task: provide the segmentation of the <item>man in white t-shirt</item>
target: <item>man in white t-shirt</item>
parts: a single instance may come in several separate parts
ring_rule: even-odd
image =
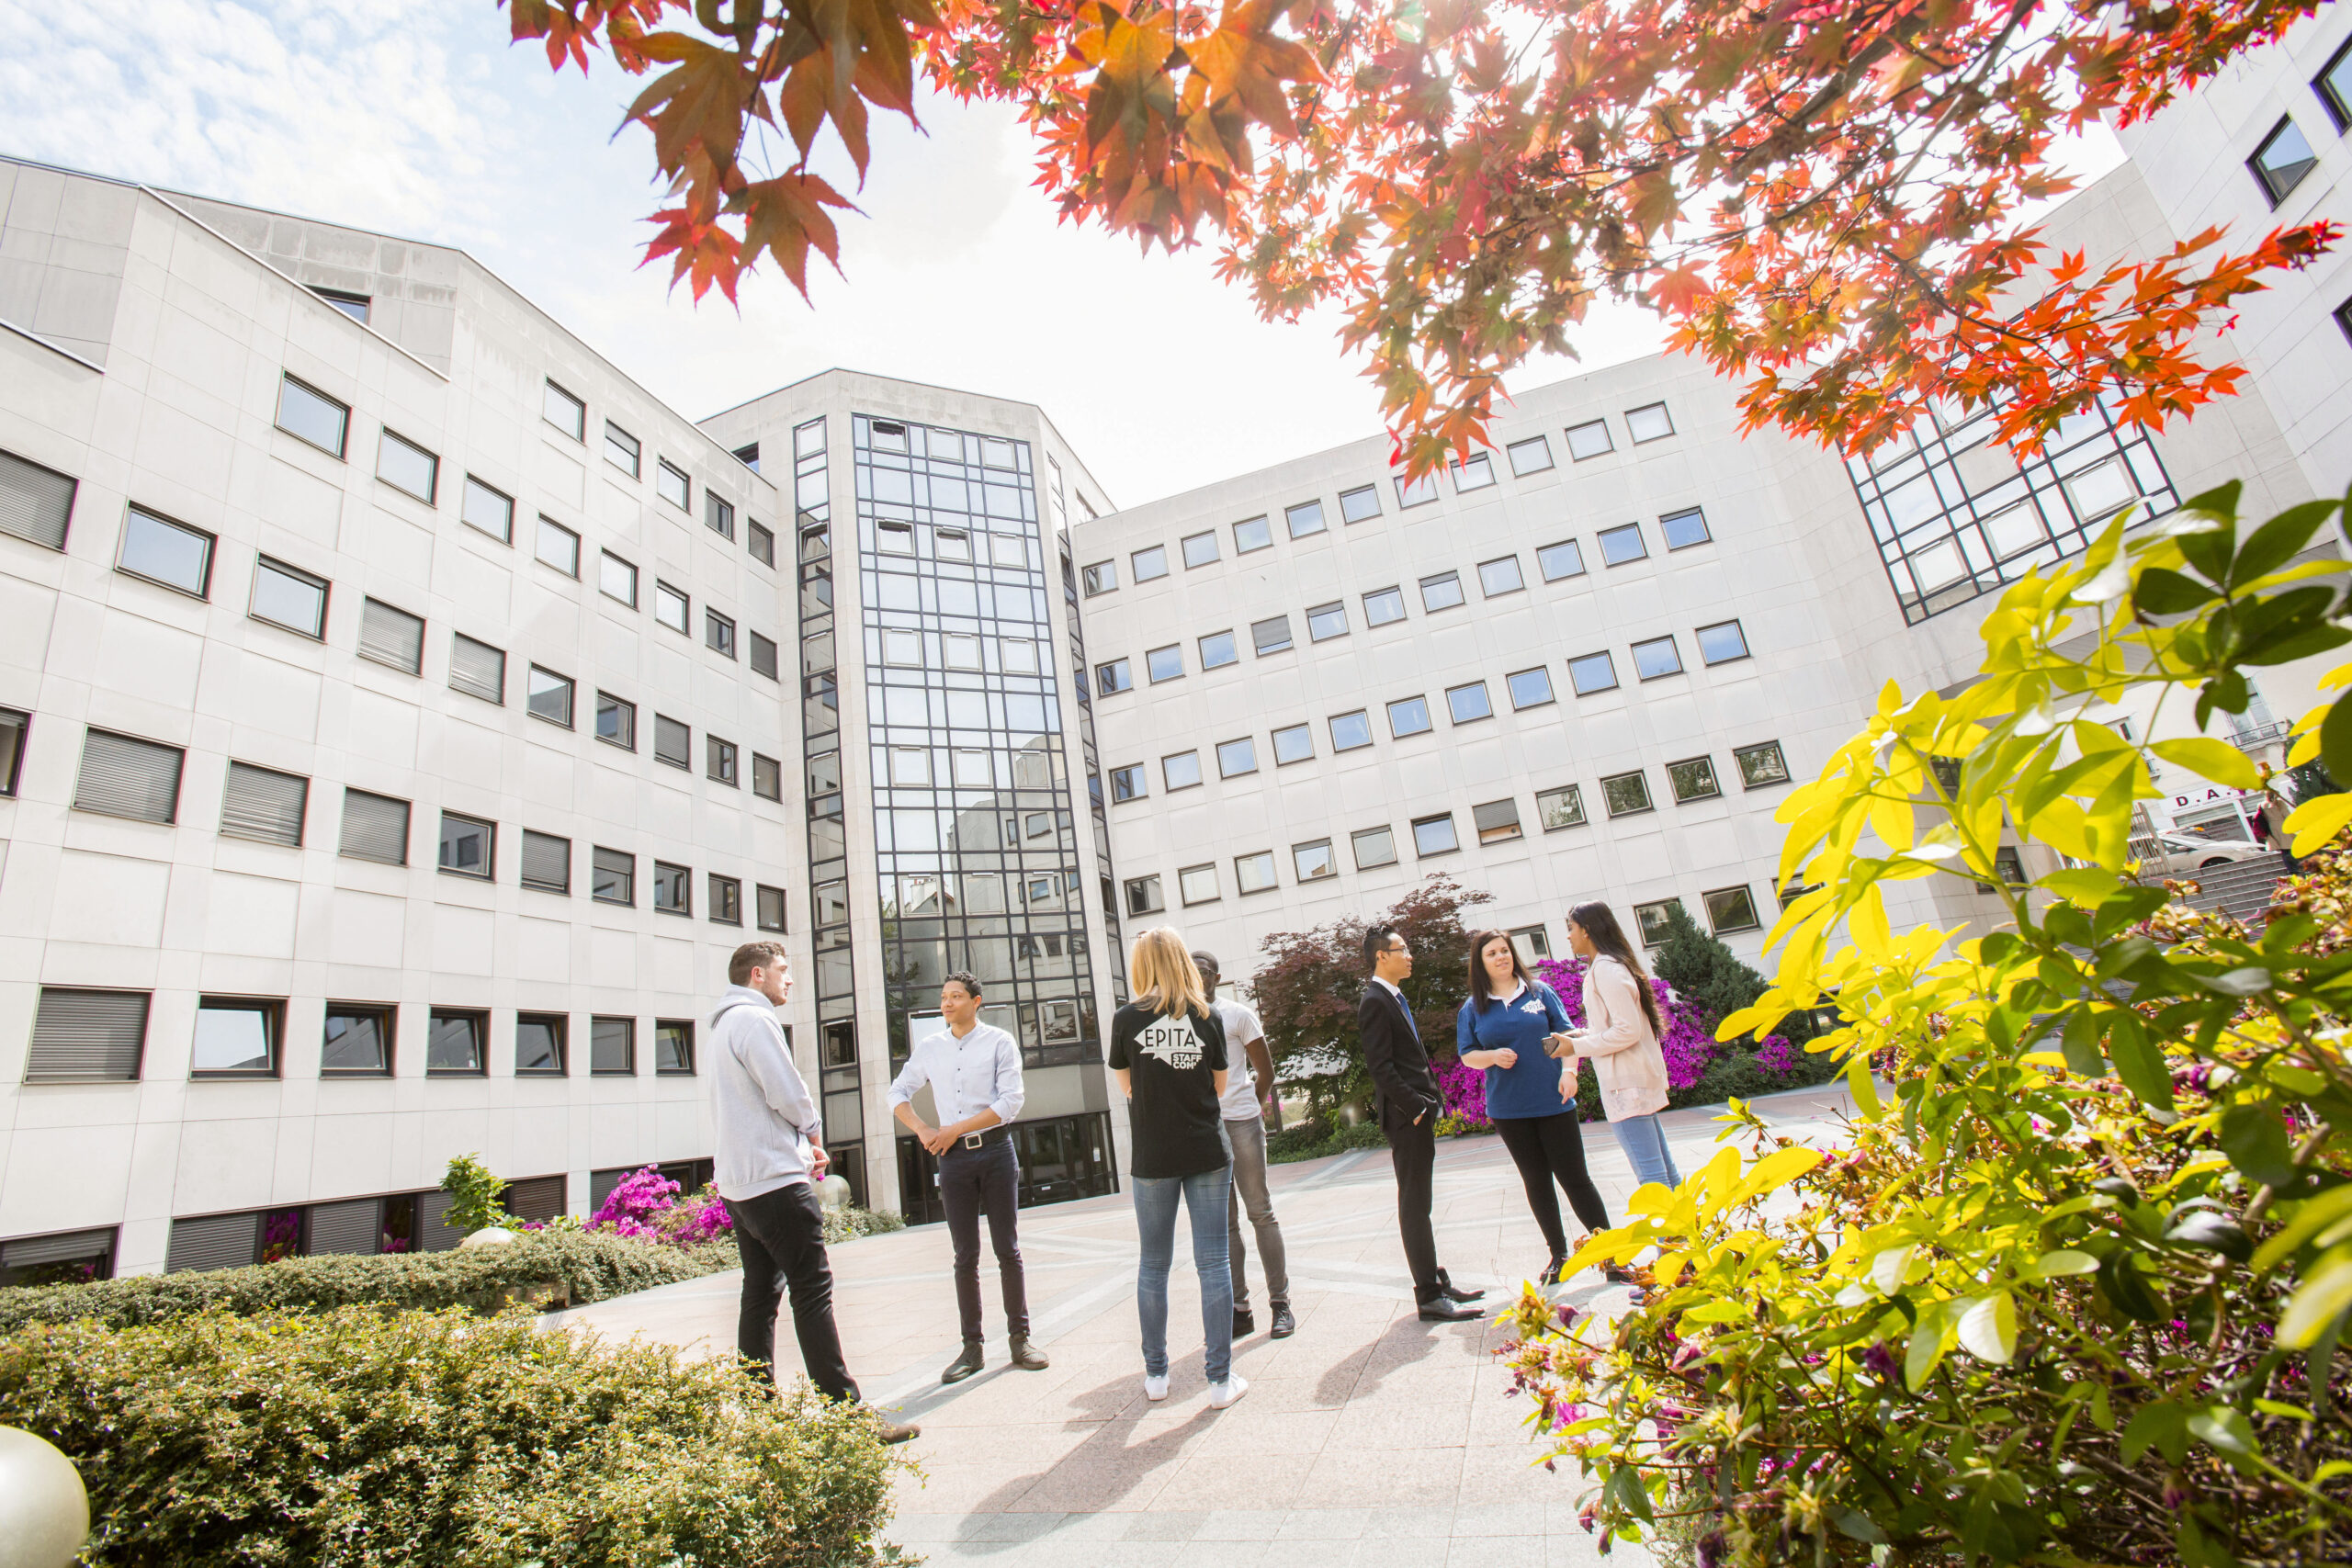
[[[1191,953],[1227,1040],[1229,1074],[1220,1110],[1232,1151],[1233,1188],[1228,1203],[1229,1245],[1235,1304],[1233,1332],[1237,1337],[1254,1332],[1254,1319],[1248,1303],[1241,1219],[1244,1208],[1256,1235],[1272,1314],[1271,1337],[1283,1338],[1294,1334],[1296,1325],[1290,1307],[1284,1244],[1270,1199],[1264,1111],[1276,1090],[1272,1066],[1260,1019],[1247,1004],[1218,997],[1219,967],[1215,956],[1201,950]]]

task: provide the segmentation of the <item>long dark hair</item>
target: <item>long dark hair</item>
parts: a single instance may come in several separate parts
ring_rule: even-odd
[[[1613,958],[1627,967],[1635,979],[1638,998],[1655,1036],[1662,1040],[1666,1032],[1648,976],[1625,936],[1610,906],[1597,901],[1575,905],[1568,913],[1568,922],[1583,930],[1596,950],[1596,955]]]
[[[1469,943],[1469,995],[1477,1010],[1483,1011],[1494,995],[1483,958],[1486,948],[1495,940],[1504,940],[1511,952],[1513,972],[1516,978],[1532,991],[1535,982],[1520,959],[1515,943],[1508,931],[1500,929],[1490,929],[1473,932]]]

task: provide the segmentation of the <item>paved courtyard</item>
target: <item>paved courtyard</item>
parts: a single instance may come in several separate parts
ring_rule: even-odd
[[[1522,1423],[1530,1412],[1491,1355],[1506,1336],[1492,1321],[1426,1325],[1416,1317],[1394,1224],[1394,1186],[1385,1149],[1274,1168],[1275,1201],[1289,1249],[1296,1336],[1273,1342],[1254,1248],[1249,1276],[1260,1330],[1235,1348],[1249,1394],[1224,1413],[1207,1407],[1196,1302],[1182,1220],[1170,1314],[1171,1396],[1159,1405],[1145,1401],[1133,1295],[1137,1245],[1125,1195],[1024,1211],[1022,1226],[1035,1336],[1054,1364],[1039,1374],[1009,1369],[987,1256],[990,1368],[953,1389],[936,1380],[959,1344],[945,1227],[931,1224],[834,1248],[837,1313],[852,1368],[869,1400],[923,1427],[910,1449],[922,1473],[902,1477],[890,1539],[940,1564],[991,1562],[1032,1568],[1255,1563],[1544,1568],[1598,1562],[1595,1541],[1575,1521],[1583,1482],[1538,1468]],[[1543,1245],[1499,1140],[1482,1136],[1442,1144],[1435,1183],[1441,1256],[1457,1282],[1485,1286],[1498,1304],[1543,1263]],[[739,1274],[727,1273],[577,1310],[567,1319],[711,1352],[732,1347]],[[1849,1101],[1836,1085],[1757,1102],[1782,1130],[1833,1138]],[[1634,1183],[1606,1128],[1589,1127],[1586,1151],[1613,1218]],[[1678,1161],[1687,1172],[1709,1156],[1716,1111],[1686,1111],[1666,1117]],[[1560,1297],[1606,1314],[1626,1296],[1589,1273],[1569,1280]],[[1641,1564],[1645,1555],[1621,1545],[1611,1561]]]

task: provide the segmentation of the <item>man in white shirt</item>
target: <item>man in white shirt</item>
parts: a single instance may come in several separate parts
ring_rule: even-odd
[[[1232,1188],[1228,1201],[1229,1250],[1234,1296],[1233,1333],[1237,1337],[1254,1332],[1254,1318],[1249,1307],[1244,1266],[1248,1256],[1240,1226],[1244,1207],[1256,1235],[1272,1314],[1270,1337],[1283,1339],[1296,1331],[1290,1305],[1285,1247],[1271,1201],[1264,1113],[1276,1090],[1272,1066],[1260,1018],[1246,1003],[1218,997],[1220,970],[1215,955],[1197,949],[1191,953],[1227,1038],[1229,1073],[1220,1109],[1232,1154]]]
[[[886,1097],[895,1115],[939,1161],[939,1191],[951,1235],[963,1343],[961,1353],[942,1373],[942,1383],[953,1385],[984,1368],[982,1308],[978,1277],[978,1221],[985,1213],[999,1269],[1013,1364],[1027,1371],[1044,1370],[1049,1361],[1030,1344],[1023,1270],[1017,1240],[1018,1169],[1009,1129],[1024,1100],[1020,1047],[1010,1032],[978,1021],[983,988],[975,975],[958,970],[944,977],[939,997],[945,1029],[917,1043]],[[914,1093],[929,1084],[941,1126],[927,1125],[910,1103]]]

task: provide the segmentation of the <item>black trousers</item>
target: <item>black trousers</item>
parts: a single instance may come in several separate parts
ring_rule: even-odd
[[[1529,1204],[1554,1258],[1569,1253],[1554,1182],[1566,1192],[1579,1222],[1589,1232],[1609,1228],[1605,1205],[1587,1171],[1577,1112],[1572,1109],[1555,1114],[1529,1118],[1496,1117],[1493,1122],[1521,1178]]]
[[[788,1292],[804,1370],[817,1387],[831,1397],[849,1403],[859,1403],[861,1394],[846,1368],[832,1312],[832,1284],[824,1244],[822,1211],[811,1184],[797,1181],[747,1200],[727,1200],[744,1270],[739,1325],[739,1353],[747,1364],[775,1373],[775,1325],[780,1300]]]
[[[1018,1247],[1017,1222],[1018,1166],[1010,1136],[992,1139],[978,1151],[953,1145],[939,1161],[939,1190],[952,1242],[956,1284],[963,1340],[977,1345],[984,1338],[979,1276],[979,1219],[985,1214],[999,1270],[1003,1308],[1010,1336],[1025,1338],[1029,1332],[1023,1269]]]
[[[1434,1112],[1417,1123],[1398,1109],[1383,1105],[1383,1125],[1388,1140],[1396,1185],[1398,1226],[1418,1303],[1426,1303],[1437,1294],[1442,1285],[1432,1228],[1433,1174],[1435,1145]]]

